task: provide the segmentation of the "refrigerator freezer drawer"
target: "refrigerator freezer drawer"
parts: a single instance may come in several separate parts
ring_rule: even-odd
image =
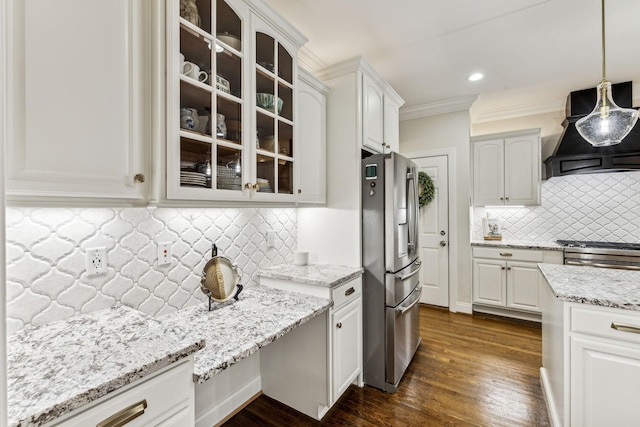
[[[416,259],[415,261],[405,268],[394,274],[390,273],[385,273],[385,302],[386,306],[395,307],[407,298],[415,289],[419,282],[419,272],[421,268],[421,259]]]
[[[417,286],[408,298],[401,304],[396,307],[386,307],[387,346],[386,365],[386,381],[385,390],[389,392],[395,392],[402,377],[405,371],[412,359],[420,343],[419,330],[419,306],[421,291],[421,287]]]

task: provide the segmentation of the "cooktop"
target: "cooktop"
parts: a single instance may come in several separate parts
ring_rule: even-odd
[[[589,241],[565,240],[556,240],[557,243],[563,246],[568,247],[591,248],[615,249],[632,250],[640,250],[640,243],[631,243],[611,242]]]

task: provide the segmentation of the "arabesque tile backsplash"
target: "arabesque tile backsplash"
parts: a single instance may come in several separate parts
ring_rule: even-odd
[[[486,217],[486,211],[490,210],[501,221],[503,230],[503,239],[512,240],[549,242],[559,239],[587,240],[638,243],[640,239],[640,172],[595,173],[552,178],[542,183],[542,202],[540,206],[535,206],[516,208],[473,208],[472,239],[480,241],[483,237],[481,220]]]
[[[205,296],[199,289],[200,277],[204,264],[211,258],[211,245],[215,242],[221,253],[239,266],[242,283],[249,286],[257,282],[256,270],[275,264],[292,261],[296,245],[296,230],[297,214],[294,208],[272,209],[263,208],[219,209],[128,208],[7,208],[7,323],[9,333],[28,327],[69,317],[79,312],[85,312],[106,308],[121,302],[151,315],[163,314],[205,301]],[[108,273],[92,276],[86,274],[86,249],[104,246],[107,250]],[[171,242],[173,261],[171,265],[157,266],[157,243]],[[272,230],[277,235],[274,248],[267,248],[265,234]]]

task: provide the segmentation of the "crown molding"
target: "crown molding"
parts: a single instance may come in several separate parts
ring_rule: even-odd
[[[321,70],[325,69],[328,66],[318,57],[305,46],[302,46],[298,52],[298,64],[307,71],[311,73],[316,73]]]
[[[528,116],[551,113],[564,112],[566,104],[566,97],[559,99],[543,100],[534,102],[530,102],[512,105],[499,106],[492,108],[483,108],[481,104],[476,107],[472,113],[472,123],[481,123],[505,120]]]
[[[462,111],[468,111],[477,98],[477,95],[452,99],[425,104],[413,107],[401,108],[400,111],[400,121],[410,120],[415,119]]]

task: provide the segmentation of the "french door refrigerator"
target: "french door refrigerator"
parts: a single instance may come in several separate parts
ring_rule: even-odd
[[[395,153],[377,154],[362,160],[362,261],[365,271],[363,277],[363,327],[364,383],[391,393],[395,392],[402,377],[420,343],[419,330],[419,303],[421,291],[418,274],[422,264],[418,256],[418,181],[416,165],[410,160]]]

